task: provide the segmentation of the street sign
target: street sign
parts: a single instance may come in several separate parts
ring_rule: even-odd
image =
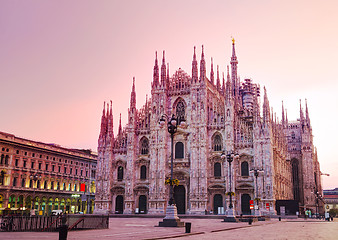
[[[254,209],[254,201],[252,200],[250,200],[250,208],[251,210]]]
[[[266,209],[269,210],[270,208],[269,203],[266,203]]]

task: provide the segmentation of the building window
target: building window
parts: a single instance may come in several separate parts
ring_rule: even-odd
[[[74,183],[74,187],[73,191],[77,191],[76,190],[77,185],[75,184]]]
[[[68,185],[68,189],[70,192],[71,188],[71,183],[69,183]]]
[[[122,181],[123,179],[123,168],[124,167],[120,166],[118,168],[118,176],[117,177],[118,181]]]
[[[64,173],[67,173],[67,169],[68,168],[64,167]]]
[[[60,174],[61,170],[61,166],[58,166],[58,171]]]
[[[83,175],[83,171],[82,169],[80,175],[82,176]]]
[[[140,151],[141,155],[145,155],[149,153],[149,143],[148,139],[144,137],[144,138],[141,139],[141,147]]]
[[[25,187],[26,181],[25,177],[24,179],[23,177],[21,180],[21,187]]]
[[[27,162],[28,161],[24,161],[23,163],[23,167],[26,168]]]
[[[5,160],[5,165],[8,165],[9,157],[10,156],[6,155]]]
[[[31,168],[34,169],[34,162],[31,162]]]
[[[185,106],[183,102],[184,101],[179,101],[176,106],[176,113],[177,119],[185,119]]]
[[[72,168],[70,168],[70,174],[72,174]]]
[[[75,169],[75,175],[78,175],[78,169]]]
[[[42,163],[40,161],[38,165],[39,170],[41,170],[42,166]]]
[[[51,181],[51,189],[54,190],[54,181]]]
[[[41,182],[40,184],[40,180],[37,180],[37,187],[35,188],[40,188]]]
[[[18,167],[18,163],[19,159],[15,159],[15,166]]]
[[[13,186],[16,187],[17,183],[17,177],[14,177],[13,180]]]
[[[60,190],[60,182],[57,182],[57,190]]]
[[[295,133],[293,131],[291,134],[292,139],[295,139]]]
[[[221,177],[221,164],[218,162],[217,161],[214,165],[214,177]]]
[[[33,188],[33,181],[32,178],[29,182],[29,188]]]
[[[175,145],[175,157],[176,159],[180,159],[184,158],[184,144],[181,142],[177,142]]]
[[[249,176],[249,170],[248,163],[249,162],[245,161],[241,163],[241,176]]]
[[[88,175],[88,171],[86,171],[86,178]]]
[[[221,136],[218,134],[216,134],[213,139],[213,150],[216,151],[222,151],[222,143]]]
[[[67,184],[63,183],[63,188],[61,189],[65,191],[66,189],[66,185]]]
[[[5,157],[3,153],[1,156],[1,160],[0,164],[4,164],[4,159]]]
[[[0,185],[4,185],[5,176],[5,172],[3,171],[1,171],[0,176]]]
[[[140,179],[144,179],[142,180],[146,179],[146,166],[144,165],[142,165],[140,169]]]
[[[94,170],[91,171],[91,176],[92,178],[96,178],[96,171]]]
[[[52,170],[54,173],[55,169],[55,165],[52,165]]]
[[[16,154],[19,154],[19,150],[16,150]]]
[[[48,180],[44,181],[44,189],[47,189],[48,184],[47,181]]]

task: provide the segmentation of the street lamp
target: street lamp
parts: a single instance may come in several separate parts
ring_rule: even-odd
[[[253,171],[255,178],[255,198],[256,202],[255,211],[255,215],[258,216],[260,215],[259,207],[258,188],[258,182],[257,180],[259,173],[263,173],[264,172],[263,169],[262,169],[255,168],[250,170],[251,174]]]
[[[236,221],[235,219],[235,215],[232,202],[232,197],[234,194],[234,192],[232,190],[232,179],[231,168],[231,164],[234,159],[234,158],[238,158],[238,153],[234,153],[233,151],[227,153],[226,155],[224,151],[223,152],[221,155],[222,160],[223,159],[227,158],[226,159],[229,164],[229,171],[228,169],[229,175],[229,190],[227,194],[229,195],[229,209],[227,209],[227,219],[224,220],[227,221],[232,221],[230,222]]]
[[[35,212],[35,205],[34,207],[35,201],[34,202],[35,196],[35,191],[36,187],[35,189],[34,184],[36,181],[41,179],[41,175],[38,175],[37,173],[33,175],[30,175],[30,178],[33,182],[33,187],[34,191],[33,195],[32,204],[31,210],[34,210]]]
[[[167,121],[167,129],[170,134],[171,138],[171,172],[169,186],[170,186],[169,193],[169,198],[168,205],[166,209],[166,217],[162,220],[164,221],[159,223],[159,226],[168,227],[173,227],[182,226],[185,224],[184,223],[180,221],[177,215],[177,209],[174,201],[173,192],[173,143],[174,135],[177,131],[177,126],[185,127],[185,120],[183,116],[179,117],[176,118],[174,114],[170,117],[168,115],[164,114],[161,116],[160,123],[160,127],[163,127]]]

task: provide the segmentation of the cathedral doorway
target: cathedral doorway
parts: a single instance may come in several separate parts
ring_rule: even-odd
[[[251,215],[250,204],[250,202],[251,198],[249,194],[242,194],[241,197],[241,211],[243,215]]]
[[[185,201],[186,203],[185,197],[186,193],[185,188],[183,185],[179,185],[174,187],[174,198],[177,209],[177,213],[180,214],[185,214],[186,211],[185,206]]]
[[[213,210],[214,214],[221,214],[218,211],[218,207],[223,207],[223,199],[221,194],[215,194],[213,200],[213,204],[214,208]]]
[[[140,214],[145,213],[143,214],[147,213],[147,199],[145,195],[140,195],[139,198],[139,213],[142,213]]]
[[[124,200],[122,195],[118,195],[116,198],[115,211],[115,213],[119,214],[123,214],[123,204]]]

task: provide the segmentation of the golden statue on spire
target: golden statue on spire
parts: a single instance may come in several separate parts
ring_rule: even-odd
[[[235,40],[232,36],[232,43],[235,44]]]

